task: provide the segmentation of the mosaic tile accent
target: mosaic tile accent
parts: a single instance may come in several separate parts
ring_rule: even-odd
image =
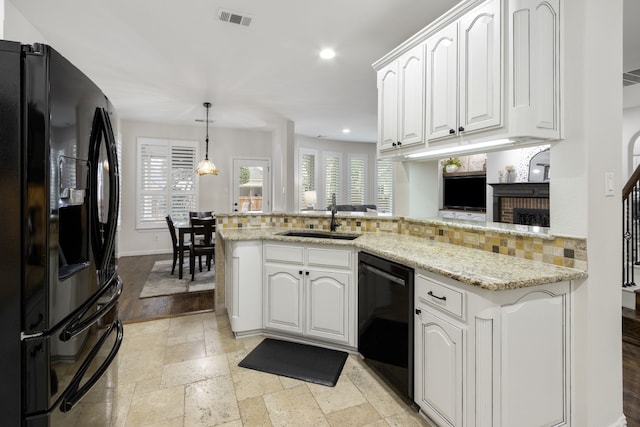
[[[400,234],[423,238],[428,240],[471,248],[526,259],[587,271],[587,243],[585,239],[529,233],[510,230],[505,231],[489,229],[483,224],[458,223],[432,220],[420,220],[398,217],[383,217],[368,215],[357,216],[353,215],[347,216],[338,214],[337,219],[340,224],[339,231],[344,232],[359,232]],[[280,227],[292,229],[307,229],[330,230],[331,215],[323,211],[316,214],[275,213],[269,214],[239,214],[217,215],[217,224],[224,229],[231,229],[265,227]]]

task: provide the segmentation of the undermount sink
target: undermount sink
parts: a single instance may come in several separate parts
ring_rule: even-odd
[[[282,236],[299,237],[316,238],[328,239],[349,240],[353,240],[361,236],[358,234],[344,234],[331,232],[321,231],[306,230],[304,231],[289,231],[283,232],[278,234]]]

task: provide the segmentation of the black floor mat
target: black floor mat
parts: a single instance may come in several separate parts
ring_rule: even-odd
[[[238,366],[324,385],[333,387],[337,382],[347,357],[347,352],[333,350],[309,345],[267,338],[262,342],[238,364]]]

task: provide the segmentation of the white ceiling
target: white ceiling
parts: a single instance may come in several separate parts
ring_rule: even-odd
[[[204,101],[212,101],[211,117],[216,127],[268,129],[283,118],[295,121],[295,133],[314,137],[321,135],[330,139],[373,142],[376,138],[377,109],[375,73],[371,64],[454,5],[460,0],[327,0],[315,1],[293,0],[111,0],[107,1],[87,0],[9,0],[16,9],[41,32],[48,42],[94,80],[113,102],[121,119],[194,125],[194,120],[205,118]],[[219,8],[229,9],[253,17],[250,27],[222,22],[216,18]],[[331,61],[321,60],[317,54],[324,47],[333,47],[338,55]],[[341,134],[344,127],[352,129],[349,135]],[[36,40],[20,40],[30,43]]]
[[[313,1],[295,0],[62,0],[52,1],[30,0],[7,0],[59,51],[93,79],[114,103],[121,119],[193,125],[195,119],[204,119],[203,101],[212,101],[211,119],[214,127],[269,129],[284,118],[294,122],[296,134],[342,140],[374,142],[376,138],[377,110],[375,73],[371,64],[454,5],[460,0],[330,0]],[[625,36],[625,71],[640,67],[640,37]],[[221,8],[252,16],[250,27],[222,22],[216,18]],[[638,29],[633,23],[640,14],[640,0],[625,0],[625,30]],[[321,60],[317,53],[324,47],[333,47],[338,55],[331,61]],[[345,126],[352,130],[348,136],[340,132]],[[20,40],[31,43],[37,40]]]

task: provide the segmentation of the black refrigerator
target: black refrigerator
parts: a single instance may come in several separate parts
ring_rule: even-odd
[[[112,123],[117,123],[114,109],[108,99],[91,80],[51,47],[41,44],[28,45],[0,40],[0,226],[2,230],[0,248],[0,399],[3,425],[41,426],[110,425],[115,419],[117,376],[117,354],[123,339],[123,328],[117,313],[117,302],[122,292],[122,283],[117,273],[116,238],[119,197],[119,179],[116,143]]]

